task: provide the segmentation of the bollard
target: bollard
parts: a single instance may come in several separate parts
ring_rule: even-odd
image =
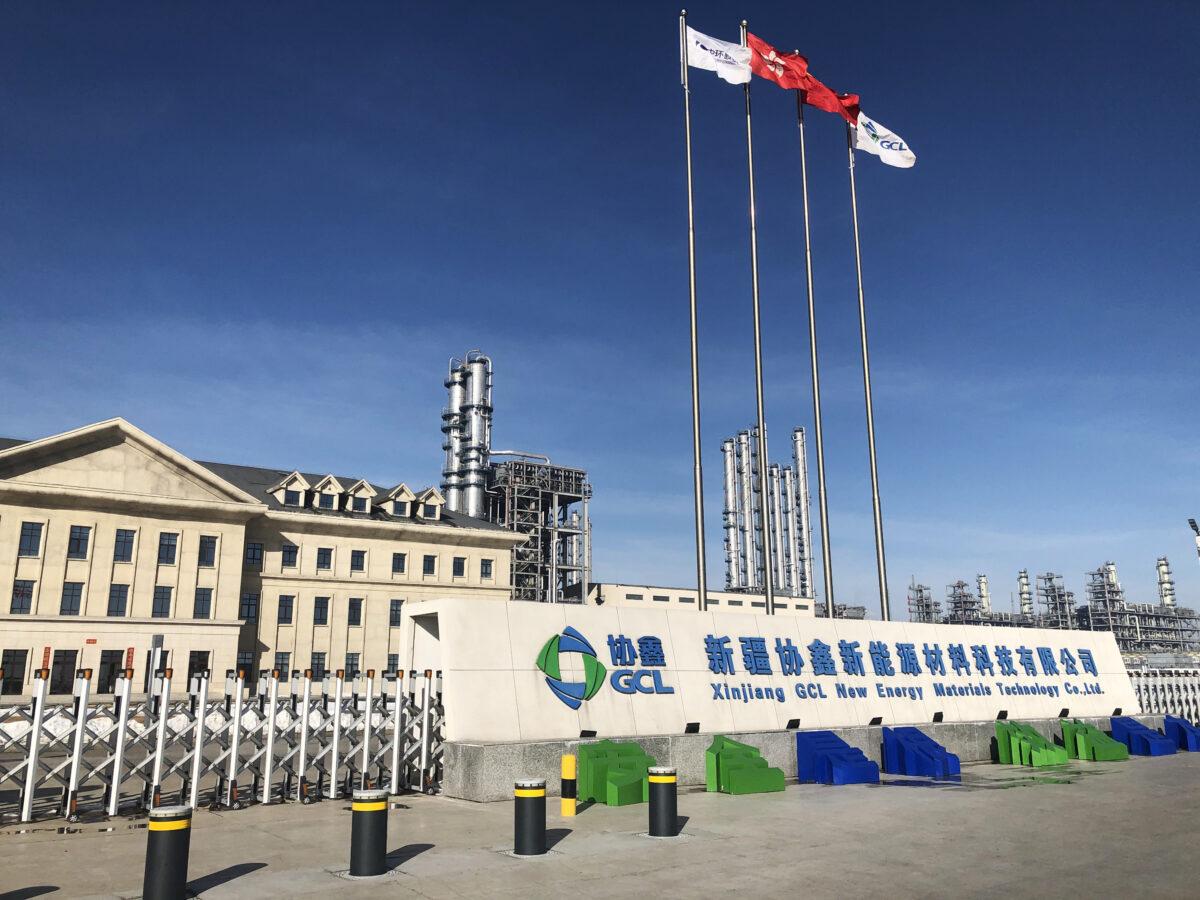
[[[514,854],[522,856],[541,855],[546,853],[546,820],[545,781],[540,779],[516,781],[514,793]]]
[[[677,780],[676,769],[672,767],[648,767],[649,789],[649,835],[653,837],[677,837]]]
[[[577,763],[576,756],[572,754],[564,754],[561,763],[561,807],[560,812],[563,817],[572,817],[576,816],[577,798]]]
[[[160,806],[149,811],[148,837],[142,897],[146,900],[182,900],[186,895],[187,871],[191,829],[192,807],[184,805],[174,806]]]
[[[349,875],[358,877],[383,875],[386,871],[385,864],[387,836],[388,792],[384,790],[355,790],[352,795],[352,825]]]

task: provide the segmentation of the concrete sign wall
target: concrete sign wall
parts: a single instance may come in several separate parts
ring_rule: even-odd
[[[946,722],[991,720],[1003,709],[1012,718],[1054,718],[1066,707],[1072,716],[1106,716],[1119,706],[1127,715],[1141,712],[1115,642],[1109,633],[809,619],[677,610],[584,608],[574,606],[446,599],[405,605],[405,627],[415,669],[435,665],[442,670],[447,741],[545,740],[575,738],[588,729],[600,736],[678,734],[691,722],[707,733],[785,729],[794,718],[805,728],[865,725],[878,716],[884,724],[928,724],[939,711]],[[437,647],[428,643],[429,628],[414,629],[412,618],[436,615]],[[413,640],[420,629],[426,642]]]

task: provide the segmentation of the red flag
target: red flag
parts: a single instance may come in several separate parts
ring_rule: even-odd
[[[854,94],[840,96],[809,73],[807,59],[797,52],[783,53],[756,36],[748,33],[746,42],[751,49],[751,69],[754,74],[767,79],[786,89],[804,91],[804,102],[819,109],[839,115],[852,124],[856,123],[859,110],[859,96]]]

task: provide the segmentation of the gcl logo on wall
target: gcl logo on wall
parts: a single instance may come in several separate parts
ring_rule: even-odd
[[[548,640],[539,653],[536,666],[546,677],[546,682],[555,696],[572,709],[579,709],[583,701],[591,699],[599,690],[602,685],[606,672],[604,665],[597,659],[594,647],[577,631],[568,625],[561,635],[555,635]],[[560,658],[562,653],[579,653],[582,659],[584,674],[584,682],[567,682],[562,680]]]
[[[556,697],[573,710],[579,709],[583,701],[592,699],[602,686],[607,670],[597,658],[595,649],[578,631],[568,626],[561,634],[552,636],[543,646],[537,657],[537,667],[546,677],[547,684]],[[614,670],[609,678],[612,688],[622,694],[674,694],[674,688],[664,684],[661,669],[667,664],[661,638],[645,635],[635,642],[623,634],[615,635],[609,634],[608,645]],[[578,653],[582,660],[584,681],[568,682],[562,678],[560,656],[564,653]],[[640,658],[641,668],[634,668]]]

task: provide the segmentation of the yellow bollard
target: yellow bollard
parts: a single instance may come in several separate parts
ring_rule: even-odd
[[[576,816],[577,792],[577,779],[576,756],[572,754],[563,754],[561,764],[561,816],[566,817],[572,817]]]

